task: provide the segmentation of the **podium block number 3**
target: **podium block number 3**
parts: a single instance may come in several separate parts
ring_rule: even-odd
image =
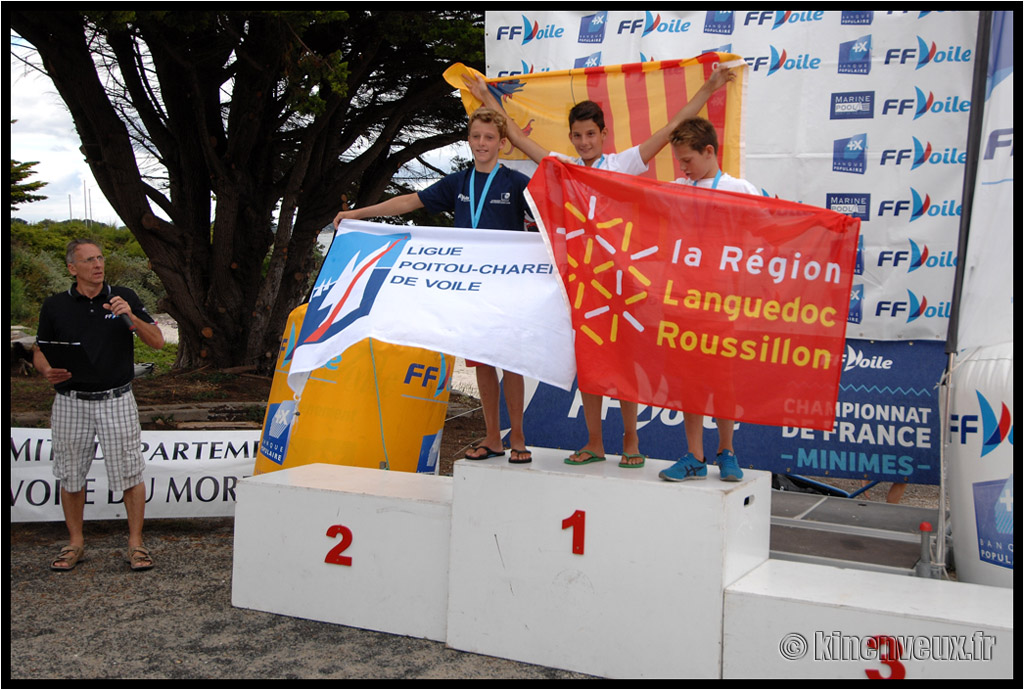
[[[570,516],[562,521],[562,530],[572,528],[572,553],[579,555],[584,555],[585,527],[585,511],[577,510]]]
[[[341,537],[341,541],[332,548],[330,550],[325,558],[325,563],[346,566],[351,566],[352,562],[352,557],[342,555],[345,550],[351,545],[353,536],[351,531],[348,527],[341,525],[332,525],[326,532],[326,537],[336,538],[340,533]]]

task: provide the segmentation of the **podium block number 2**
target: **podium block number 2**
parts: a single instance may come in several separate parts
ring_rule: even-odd
[[[347,527],[342,525],[331,525],[326,532],[327,537],[336,538],[340,533],[341,537],[341,541],[332,548],[330,550],[325,558],[325,563],[346,566],[351,566],[352,562],[352,557],[342,555],[345,550],[351,545],[353,537],[351,530]]]
[[[579,555],[584,555],[585,527],[585,511],[577,510],[570,516],[562,521],[562,530],[572,528],[572,553]]]

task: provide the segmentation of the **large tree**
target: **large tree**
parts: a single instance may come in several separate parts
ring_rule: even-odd
[[[412,12],[297,12],[237,11],[56,12],[19,9],[8,13],[12,28],[34,46],[75,123],[87,161],[102,192],[142,246],[169,296],[161,307],[179,322],[179,366],[272,365],[287,314],[305,297],[316,237],[340,209],[345,195],[364,204],[378,201],[399,169],[424,153],[465,138],[465,112],[441,74],[456,59],[481,67],[484,35],[479,15],[458,11]]]

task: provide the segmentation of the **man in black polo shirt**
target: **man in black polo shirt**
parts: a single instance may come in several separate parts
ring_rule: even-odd
[[[89,240],[74,240],[68,245],[66,255],[68,269],[75,281],[68,291],[51,296],[42,304],[34,360],[35,367],[56,389],[51,421],[54,473],[61,482],[61,501],[70,540],[50,566],[55,570],[72,570],[84,554],[83,526],[86,478],[95,453],[95,438],[99,438],[111,491],[122,491],[129,526],[128,559],[133,570],[152,569],[154,561],[142,542],[145,496],[138,410],[130,387],[134,375],[133,332],[154,350],[164,347],[163,335],[133,290],[106,284],[104,258],[98,244]],[[49,349],[51,357],[67,357],[70,369],[51,365],[43,349]]]

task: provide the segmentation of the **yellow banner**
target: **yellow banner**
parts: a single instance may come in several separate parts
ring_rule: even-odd
[[[418,348],[402,347],[366,338],[311,373],[299,401],[295,399],[287,380],[294,344],[308,305],[301,305],[289,317],[276,367],[255,468],[257,474],[313,463],[324,463],[412,472],[436,473],[441,434],[445,420],[454,358],[440,353]]]

